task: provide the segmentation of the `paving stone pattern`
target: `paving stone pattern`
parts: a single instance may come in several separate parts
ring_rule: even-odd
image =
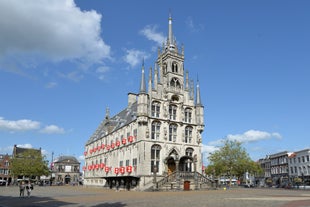
[[[155,207],[159,206],[184,207],[310,207],[310,191],[300,190],[270,189],[265,188],[256,189],[236,188],[227,190],[221,189],[216,190],[194,191],[157,192],[120,191],[108,190],[101,188],[78,186],[50,186],[42,187],[36,186],[30,198],[20,198],[18,186],[11,186],[9,187],[0,187],[0,207],[58,207],[62,206],[69,207]]]

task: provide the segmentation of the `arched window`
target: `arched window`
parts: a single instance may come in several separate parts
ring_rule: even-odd
[[[157,172],[159,171],[159,167],[160,155],[161,146],[159,145],[153,145],[151,148],[151,171],[152,173]]]
[[[185,111],[185,120],[184,121],[188,123],[191,123],[192,121],[192,109],[190,108],[186,108]]]
[[[177,125],[173,124],[172,123],[169,127],[169,141],[174,141],[175,142],[176,141],[177,133]]]
[[[177,108],[177,106],[175,105],[169,105],[169,116],[170,120],[176,120]]]
[[[180,88],[181,88],[181,85],[178,79],[174,77],[174,78],[171,79],[170,84],[171,87]]]
[[[159,140],[160,132],[160,127],[161,123],[157,121],[155,121],[152,123],[151,137],[152,138],[150,139]]]
[[[185,143],[191,143],[192,139],[192,127],[185,127]]]
[[[152,104],[151,108],[151,112],[153,117],[157,117],[157,119],[160,115],[160,102],[154,101]]]
[[[178,73],[178,64],[175,62],[173,62],[172,65],[172,72],[174,73]]]

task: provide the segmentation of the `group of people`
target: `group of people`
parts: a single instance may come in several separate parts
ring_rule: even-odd
[[[33,183],[32,185],[30,181],[29,180],[26,184],[24,181],[21,181],[19,186],[20,192],[20,197],[24,197],[25,195],[25,189],[27,192],[27,197],[30,197],[31,193],[31,192],[33,189]]]

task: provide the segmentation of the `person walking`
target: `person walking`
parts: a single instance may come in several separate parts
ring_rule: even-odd
[[[29,181],[26,186],[27,193],[27,197],[30,197],[31,193],[32,189],[33,191],[33,186],[30,181]]]
[[[24,181],[21,181],[19,187],[20,193],[20,197],[24,197],[24,193],[25,187]]]

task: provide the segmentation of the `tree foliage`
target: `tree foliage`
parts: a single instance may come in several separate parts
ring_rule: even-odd
[[[241,178],[247,170],[251,174],[263,172],[259,165],[255,162],[251,160],[247,152],[242,146],[240,142],[236,141],[226,140],[221,148],[213,153],[211,153],[209,157],[210,165],[207,166],[206,173],[210,175],[221,176],[221,175],[236,176],[237,178]]]
[[[40,151],[34,150],[29,149],[19,154],[13,158],[12,157],[11,164],[11,174],[15,177],[21,176],[26,177],[31,177],[44,175],[48,175],[48,170],[47,163],[44,158],[46,157],[42,156]]]

